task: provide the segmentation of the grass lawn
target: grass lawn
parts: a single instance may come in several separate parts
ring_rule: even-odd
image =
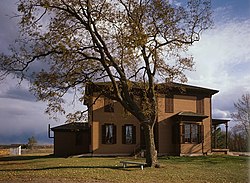
[[[23,155],[21,156],[12,157],[10,156],[0,157],[0,182],[52,182],[56,183],[63,182],[116,182],[165,182],[212,182],[212,183],[216,182],[220,183],[225,182],[249,182],[248,177],[249,169],[248,165],[250,158],[246,157],[218,156],[190,157],[160,157],[159,160],[162,168],[146,168],[142,171],[139,167],[131,166],[124,169],[120,163],[121,160],[144,161],[144,159],[135,159],[131,157],[113,157],[99,158],[95,157],[67,158],[57,158],[47,155]]]

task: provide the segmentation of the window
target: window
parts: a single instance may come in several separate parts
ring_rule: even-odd
[[[173,113],[174,111],[174,109],[173,96],[170,96],[166,95],[165,98],[165,113]]]
[[[196,103],[196,112],[199,114],[204,114],[204,98],[198,97]]]
[[[106,98],[104,98],[104,112],[114,112],[114,101],[110,99]]]
[[[201,143],[202,138],[203,134],[203,125],[187,123],[184,123],[184,125],[181,125],[181,131],[182,135],[181,133],[182,138],[181,139],[181,143]]]
[[[125,144],[135,144],[136,142],[136,127],[133,125],[124,125],[122,128],[122,143]]]
[[[76,137],[76,141],[75,141],[77,146],[83,145],[83,132],[76,132],[76,136],[74,137]]]
[[[116,126],[113,124],[106,124],[102,126],[102,143],[105,144],[115,144],[116,142]]]

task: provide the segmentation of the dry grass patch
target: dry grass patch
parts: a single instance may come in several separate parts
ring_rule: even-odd
[[[0,156],[5,156],[10,154],[10,153],[9,149],[0,149]]]

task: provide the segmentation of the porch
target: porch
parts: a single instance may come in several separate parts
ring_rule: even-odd
[[[229,154],[228,143],[228,122],[231,120],[227,119],[212,119],[212,153],[215,154]],[[221,131],[220,125],[224,125],[225,129],[225,133],[224,131]]]

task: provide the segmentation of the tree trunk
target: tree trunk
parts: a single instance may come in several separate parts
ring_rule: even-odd
[[[157,164],[157,152],[155,147],[154,136],[154,125],[146,123],[143,124],[145,138],[146,150],[146,162],[148,167],[155,167]]]

